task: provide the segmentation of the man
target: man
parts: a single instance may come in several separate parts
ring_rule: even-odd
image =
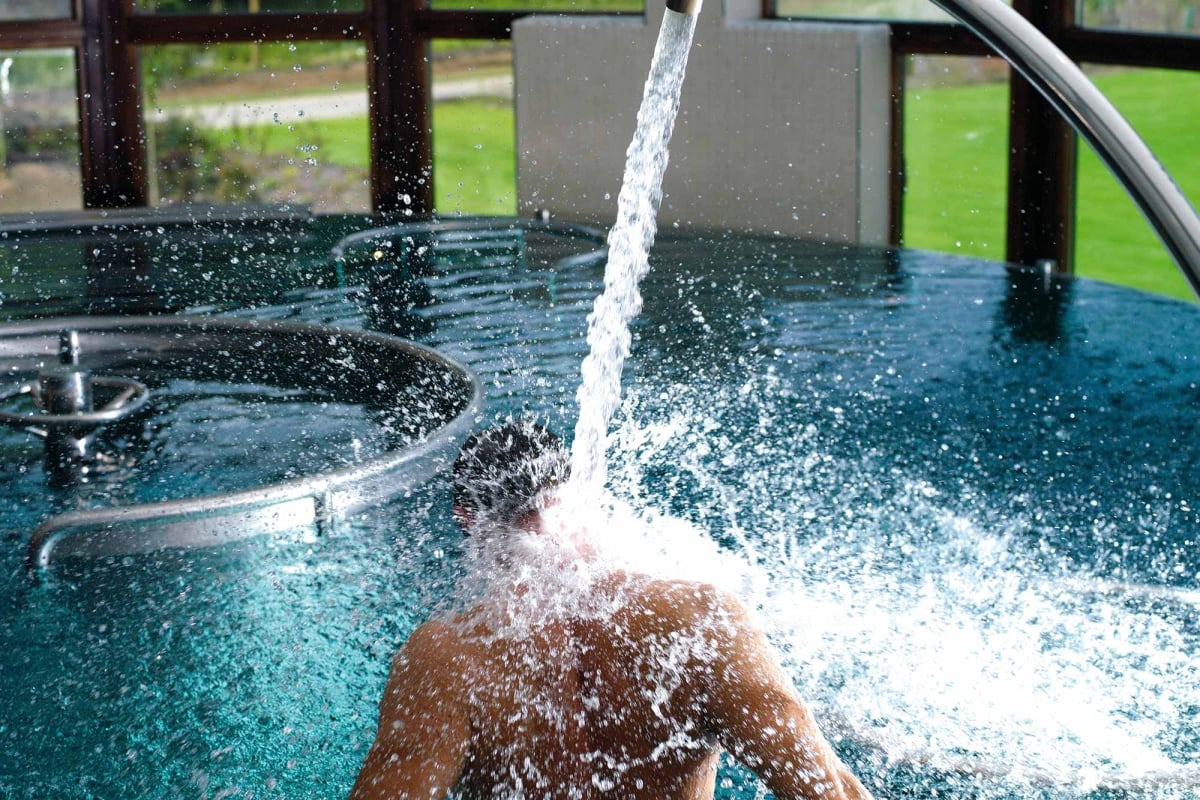
[[[396,656],[381,704],[377,736],[354,787],[351,800],[440,800],[452,791],[464,798],[687,800],[712,797],[720,749],[724,748],[761,778],[779,800],[814,798],[861,800],[871,796],[837,759],[781,668],[771,647],[737,601],[706,584],[658,579],[628,571],[603,569],[588,536],[555,518],[556,491],[568,476],[568,457],[556,436],[532,423],[515,421],[469,438],[454,466],[454,517],[482,547],[485,568],[492,571],[489,589],[467,611],[420,625]]]

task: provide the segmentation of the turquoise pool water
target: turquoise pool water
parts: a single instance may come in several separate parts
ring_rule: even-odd
[[[795,677],[844,754],[881,797],[1187,797],[1200,743],[1198,472],[1194,414],[1200,395],[1200,316],[1193,306],[1087,281],[1042,286],[1041,278],[954,256],[814,245],[783,238],[661,233],[626,375],[627,395],[611,445],[613,489],[637,511],[692,522],[747,563],[747,596],[761,608]],[[187,552],[163,552],[77,565],[43,586],[29,583],[22,561],[29,530],[55,510],[121,498],[112,485],[47,490],[33,445],[17,434],[4,434],[0,498],[5,508],[0,669],[9,696],[0,713],[0,793],[16,797],[343,797],[373,736],[375,708],[391,654],[411,628],[452,596],[460,550],[441,480],[335,527]],[[328,218],[243,225],[154,224],[127,230],[71,230],[3,240],[1,313],[10,319],[80,313],[210,313],[364,327],[429,343],[473,368],[487,387],[486,420],[530,410],[569,433],[587,315],[603,274],[598,242],[584,231],[496,222],[398,230],[351,244],[340,262],[327,257],[334,242],[366,225],[363,219]],[[251,465],[243,479],[334,464],[370,435],[335,415],[314,417],[305,437],[268,427],[280,398],[230,398],[213,389],[186,412],[226,432],[220,447],[169,441],[187,421],[163,425],[165,441],[206,466],[190,477],[185,464],[169,472],[172,489],[200,490],[220,483],[222,460]],[[753,796],[753,782],[727,768],[722,796]]]

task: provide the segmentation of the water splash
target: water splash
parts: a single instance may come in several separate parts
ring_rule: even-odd
[[[671,386],[672,407],[661,409],[662,387],[631,390],[612,441],[612,491],[636,507],[662,507],[700,521],[747,564],[740,594],[761,611],[803,696],[812,704],[827,733],[874,764],[866,774],[879,776],[903,764],[913,780],[935,787],[969,780],[972,798],[1137,796],[1164,800],[1192,796],[1200,780],[1192,728],[1200,700],[1200,628],[1195,621],[1196,591],[1111,581],[1055,552],[1057,536],[1112,540],[1111,530],[1042,530],[1017,501],[1000,507],[968,489],[958,498],[887,462],[830,456],[827,441],[837,435],[806,422],[795,404],[803,399],[791,383],[766,372],[726,388]]]
[[[547,624],[565,620],[608,619],[621,604],[621,591],[607,597],[593,590],[606,579],[621,574],[676,580],[681,579],[707,583],[736,595],[753,595],[755,576],[743,555],[721,547],[703,528],[683,519],[631,504],[628,500],[609,497],[604,505],[584,507],[575,496],[542,509],[539,531],[497,528],[485,536],[471,536],[464,549],[465,567],[456,593],[449,599],[456,613],[469,612],[473,622],[483,621],[498,638],[523,636]]]
[[[572,483],[586,494],[597,495],[606,482],[605,447],[608,425],[620,402],[622,369],[630,348],[631,337],[628,326],[641,310],[640,279],[649,271],[648,254],[656,233],[656,216],[662,195],[662,181],[668,159],[668,147],[678,109],[680,92],[697,15],[678,13],[667,9],[665,13],[638,116],[636,132],[627,152],[624,179],[618,199],[617,219],[608,237],[609,254],[605,272],[605,285],[588,320],[589,354],[582,363],[582,382],[577,394],[580,410],[575,429],[572,456]]]

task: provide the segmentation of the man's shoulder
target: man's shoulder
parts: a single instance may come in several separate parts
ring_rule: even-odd
[[[708,582],[665,578],[643,575],[631,575],[625,581],[627,605],[635,612],[642,611],[650,613],[659,619],[682,625],[710,624],[714,621],[742,619],[746,613],[741,601],[734,595]]]
[[[409,636],[396,655],[396,662],[449,664],[462,655],[464,646],[461,628],[450,620],[434,618],[418,626]]]

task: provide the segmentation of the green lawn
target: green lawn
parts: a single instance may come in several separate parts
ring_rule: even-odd
[[[1006,130],[1007,84],[995,83],[909,90],[905,99],[905,153],[907,189],[904,204],[904,241],[908,246],[1003,259],[1005,243]]]
[[[1087,146],[1081,147],[1077,216],[1076,260],[1080,274],[1190,299],[1195,297],[1161,242],[1125,192]],[[1200,140],[1196,133],[1196,121],[1200,113],[1200,74],[1149,70],[1140,70],[1099,75],[1095,81],[1140,134],[1195,207],[1200,201]]]
[[[516,174],[514,112],[510,102],[502,99],[440,102],[434,106],[434,174],[437,210],[442,214],[466,214],[511,215],[516,213]]]
[[[288,153],[298,158],[312,157],[321,162],[362,169],[366,173],[369,150],[367,122],[365,116],[285,124],[264,124],[212,131],[214,138],[232,149],[250,153]]]
[[[434,105],[434,181],[437,194],[436,207],[440,214],[512,215],[516,213],[514,113],[510,102],[502,99],[440,101]],[[286,152],[298,158],[313,158],[319,162],[338,165],[366,172],[369,151],[367,123],[364,117],[252,126],[212,134],[223,147],[252,154]]]
[[[1006,123],[1007,87],[1003,83],[911,90],[906,100],[906,159],[908,171],[904,239],[912,247],[1003,258],[1007,136]],[[1080,149],[1076,258],[1076,271],[1082,275],[1189,299],[1194,295],[1150,227],[1109,172],[1085,144]],[[1096,76],[1096,83],[1135,127],[1193,202],[1200,199],[1200,151],[1193,124],[1200,112],[1200,74],[1152,70],[1123,70]]]

